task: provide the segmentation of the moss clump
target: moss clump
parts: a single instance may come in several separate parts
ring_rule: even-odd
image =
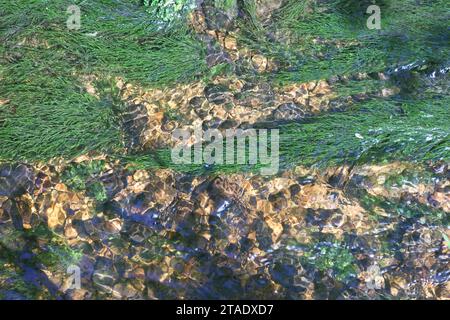
[[[143,2],[149,12],[156,17],[159,21],[170,24],[181,18],[184,15],[192,9],[196,7],[197,0],[144,0]]]
[[[86,190],[87,184],[89,180],[100,174],[105,170],[105,162],[101,160],[94,160],[88,162],[78,163],[74,163],[67,166],[62,173],[61,177],[63,182],[69,187],[74,190],[79,191]]]
[[[51,282],[43,271],[46,270],[52,273],[65,273],[69,266],[78,264],[82,255],[81,251],[71,248],[63,238],[50,230],[45,225],[41,224],[30,230],[19,231],[14,229],[4,228],[1,231],[0,244],[0,294],[9,299],[15,298],[22,299],[48,299],[58,297],[60,294],[55,284]]]
[[[35,248],[32,250],[33,256],[31,260],[36,266],[48,269],[52,271],[66,272],[67,267],[77,264],[81,258],[82,254],[81,251],[74,249],[69,246],[64,238],[49,229],[44,224],[40,224],[33,229],[15,233],[17,237],[22,237],[30,245]]]
[[[107,200],[107,196],[106,191],[102,183],[98,179],[105,170],[105,161],[99,160],[93,160],[93,161],[76,164],[76,163],[68,165],[63,172],[61,177],[63,182],[70,188],[76,191],[86,191],[87,195],[97,200],[95,201],[102,202]]]
[[[51,243],[47,245],[44,252],[40,253],[36,256],[36,263],[41,264],[51,271],[57,272],[66,271],[69,266],[76,265],[80,260],[82,255],[81,252],[72,249],[66,245],[63,244],[55,238]]]
[[[31,284],[27,282],[21,277],[20,272],[12,265],[6,260],[0,259],[0,300],[29,300],[36,299],[40,296],[42,296],[43,292]]]
[[[311,265],[319,270],[323,272],[327,272],[333,276],[337,281],[346,281],[350,276],[354,276],[357,272],[357,268],[355,263],[355,259],[349,250],[341,244],[336,242],[329,243],[319,242],[313,246],[303,255],[304,263]]]
[[[395,217],[398,216],[408,218],[422,218],[429,223],[440,225],[448,225],[450,221],[447,213],[441,210],[435,209],[426,205],[414,202],[405,202],[393,199],[387,199],[383,197],[379,197],[373,196],[362,190],[358,190],[357,197],[360,204],[371,214],[374,219],[377,219],[381,216],[377,213],[379,209],[383,210],[387,215]]]

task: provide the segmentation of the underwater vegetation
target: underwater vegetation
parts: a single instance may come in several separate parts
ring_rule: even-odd
[[[2,10],[3,60],[14,60],[2,65],[2,86],[0,95],[8,104],[2,106],[0,134],[2,159],[23,159],[44,160],[56,156],[73,157],[94,150],[123,153],[119,127],[120,108],[111,96],[117,94],[96,79],[119,75],[130,81],[138,81],[158,86],[192,79],[208,72],[206,64],[202,66],[207,50],[183,24],[159,31],[150,21],[151,13],[146,17],[145,12],[136,11],[137,4],[99,2],[81,8],[86,14],[81,32],[66,32],[64,22],[65,17],[56,14],[65,4],[43,8],[37,1],[34,5],[5,5]],[[407,15],[411,11],[406,0],[401,10],[398,1],[382,3],[389,15],[382,21],[386,24],[381,35],[374,31],[355,25],[348,7],[360,13],[358,5],[343,5],[330,1],[316,13],[312,1],[286,3],[276,14],[273,24],[283,20],[282,28],[302,35],[301,43],[268,42],[273,48],[266,52],[264,45],[247,33],[254,30],[266,41],[272,25],[240,26],[242,43],[263,53],[281,62],[278,72],[266,74],[274,80],[292,78],[293,82],[325,79],[338,75],[343,76],[354,73],[389,71],[403,65],[420,62],[422,71],[407,70],[403,73],[425,72],[443,65],[448,61],[448,42],[444,37],[445,14],[436,14],[445,3],[437,1],[414,14],[414,24]],[[369,130],[383,132],[383,128],[376,128],[376,122],[396,115],[383,110],[396,109],[404,97],[371,100],[368,113],[352,112],[349,119],[344,115],[331,115],[330,120],[338,125],[344,120],[361,126],[361,135]],[[414,134],[432,139],[433,132],[440,132],[433,141],[445,151],[448,146],[448,126],[444,116],[447,112],[444,100],[427,95],[421,101],[423,108],[431,107],[427,122],[430,128]],[[310,141],[308,125],[315,136],[315,127],[323,127],[335,133],[337,128],[327,126],[328,116],[312,120],[315,124],[306,124],[304,132],[293,130],[306,142]],[[416,126],[412,114],[391,127],[402,135]],[[345,133],[343,144],[357,154],[353,147],[358,133],[356,126],[349,126],[354,132]],[[446,154],[436,151],[415,155],[416,159],[443,159]],[[310,154],[309,147],[296,142],[296,146],[309,156],[321,161],[320,151]],[[400,29],[404,37],[412,38],[404,41],[386,40],[397,35]],[[253,16],[251,1],[244,1],[243,7]],[[343,44],[327,44],[327,38],[332,36],[335,43],[342,40]],[[304,5],[313,11],[303,18]],[[292,64],[286,55],[290,52],[296,56]],[[405,154],[415,154],[415,150],[405,147]],[[98,89],[94,94],[87,92],[92,85]],[[384,139],[375,136],[367,145]],[[22,44],[16,45],[13,39],[22,39]],[[396,43],[394,48],[385,47],[390,42]],[[313,39],[323,39],[323,44],[317,44]],[[387,130],[393,142],[395,133]],[[413,137],[407,137],[414,143],[421,144]],[[30,12],[26,15],[20,16],[16,12]],[[314,74],[307,75],[310,65]],[[325,131],[323,137],[331,137]],[[37,27],[27,28],[31,23]],[[114,26],[120,23],[120,30]],[[370,128],[365,123],[374,124]],[[127,17],[134,13],[134,18]]]
[[[196,7],[196,0],[190,0],[188,1],[184,0],[169,0],[165,1],[153,0],[144,0],[144,6],[148,7],[148,10],[151,14],[155,15],[158,20],[162,22],[162,24],[174,22],[178,19],[182,18],[185,14]]]
[[[0,299],[448,299],[450,295],[449,252],[450,173],[449,52],[449,1],[381,0],[192,0],[0,1]],[[262,163],[251,164],[248,158],[244,164],[175,164],[170,154],[174,147],[173,132],[179,128],[196,129],[277,129],[279,133],[279,171],[273,176],[259,176]],[[381,29],[367,28],[369,5],[380,7]],[[67,28],[71,4],[80,8],[79,29]],[[72,288],[70,269],[76,267],[81,271],[81,288]],[[204,139],[194,143],[207,147],[213,141]],[[275,146],[269,143],[270,154]]]
[[[146,21],[144,12],[135,12],[135,17],[127,18],[134,4],[112,4],[108,1],[100,1],[80,8],[86,15],[83,19],[83,28],[81,32],[67,32],[66,23],[67,16],[63,13],[69,4],[63,2],[45,7],[40,0],[32,3],[2,4],[1,19],[2,40],[1,95],[9,104],[1,107],[1,141],[2,159],[48,159],[56,155],[71,157],[93,150],[112,150],[120,148],[120,133],[117,129],[117,115],[107,93],[98,92],[100,100],[86,92],[84,76],[98,73],[102,77],[126,73],[127,80],[139,80],[157,85],[189,78],[201,71],[202,51],[201,43],[196,42],[185,28],[178,28],[169,34],[160,34],[150,20]],[[17,39],[21,39],[24,43],[17,45]]]

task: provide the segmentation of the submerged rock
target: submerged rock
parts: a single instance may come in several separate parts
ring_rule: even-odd
[[[293,103],[286,103],[276,107],[278,108],[273,111],[273,116],[274,120],[280,121],[298,121],[304,119],[307,115],[303,108]]]
[[[13,198],[18,197],[26,193],[32,192],[34,185],[34,175],[33,170],[29,167],[25,165],[21,164],[4,164],[0,166],[0,196],[5,196],[9,198]]]
[[[205,96],[210,103],[219,104],[223,104],[231,102],[233,98],[232,94],[226,86],[222,85],[216,85],[212,84],[207,86],[206,86],[204,90]]]
[[[149,119],[145,106],[141,104],[131,104],[128,108],[127,112],[122,114],[124,131],[125,131],[127,135],[127,139],[126,146],[132,151],[136,151],[142,149],[145,142],[145,131],[148,127]]]
[[[227,8],[218,6],[215,3],[215,1],[209,0],[204,0],[201,5],[201,9],[204,15],[207,28],[211,30],[229,30],[234,28],[234,20],[237,16],[237,8],[234,4]]]
[[[258,18],[265,21],[268,21],[273,13],[282,6],[285,1],[283,0],[257,0],[256,3],[256,13]]]
[[[19,197],[32,192],[35,186],[34,183],[35,176],[32,168],[22,164],[4,164],[0,166],[0,197],[4,197],[7,199],[2,206],[4,211],[9,214],[9,216],[15,228],[19,230],[22,230],[24,226],[24,219],[28,220],[26,224],[29,226],[31,222],[31,214],[29,202],[20,200]]]

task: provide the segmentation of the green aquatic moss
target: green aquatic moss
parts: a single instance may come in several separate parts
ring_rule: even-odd
[[[374,72],[424,60],[438,64],[449,60],[447,23],[448,19],[448,4],[443,0],[430,3],[418,3],[412,0],[392,1],[344,1],[338,0],[318,1],[287,1],[284,6],[274,13],[275,19],[268,25],[263,25],[256,20],[254,12],[254,0],[245,0],[244,5],[247,9],[249,18],[243,22],[239,36],[241,42],[253,49],[259,51],[275,60],[281,66],[276,74],[267,76],[281,83],[326,79],[335,75],[347,75],[357,72]],[[380,6],[382,17],[382,30],[371,30],[367,28],[366,23],[369,16],[365,11],[372,3]]]
[[[156,16],[156,18],[162,22],[169,23],[173,22],[180,18],[192,9],[196,7],[196,0],[143,0],[144,6],[148,7],[148,11],[152,14]]]
[[[346,281],[351,276],[355,276],[357,273],[357,268],[355,263],[355,259],[349,250],[344,244],[337,242],[326,243],[320,242],[314,245],[313,245],[306,251],[302,257],[305,264],[310,265],[319,270],[331,274],[337,281]]]
[[[387,161],[400,160],[423,163],[428,160],[441,160],[448,161],[450,157],[450,127],[446,117],[449,100],[449,96],[435,96],[416,100],[375,99],[358,103],[346,111],[326,114],[302,121],[279,126],[266,123],[261,125],[264,129],[265,125],[278,128],[280,136],[280,170],[299,165],[323,167],[344,164],[381,163]],[[168,167],[185,172],[197,173],[218,172],[232,172],[254,170],[260,169],[261,165],[217,165],[213,166],[195,165],[176,165],[172,163],[170,150],[161,149],[151,153],[124,157],[123,160],[142,168]]]
[[[43,267],[53,271],[66,272],[67,268],[72,265],[76,265],[82,257],[81,251],[70,247],[65,239],[65,238],[51,230],[45,225],[42,223],[30,230],[18,231],[14,231],[13,234],[16,239],[21,238],[33,245],[37,244],[40,240],[43,244],[36,248],[32,261],[38,268],[41,264]]]
[[[1,58],[0,77],[2,81],[0,97],[10,102],[0,107],[0,160],[47,160],[53,157],[71,158],[94,150],[100,152],[112,152],[122,149],[120,120],[117,116],[117,106],[110,96],[109,87],[96,87],[98,97],[86,91],[84,75],[102,79],[119,76],[128,81],[139,81],[140,85],[159,86],[191,80],[207,71],[203,46],[184,24],[161,32],[137,2],[101,1],[87,3],[83,1],[76,2],[81,8],[81,30],[67,30],[67,7],[74,3],[67,1],[52,3],[33,1],[29,3],[15,2],[1,2],[0,18]]]
[[[448,160],[450,155],[450,129],[448,121],[442,116],[447,113],[447,108],[449,101],[448,95],[421,100],[404,101],[400,100],[373,100],[362,103],[346,111],[320,116],[307,123],[286,125],[281,132],[281,154],[285,156],[286,163],[300,163],[314,165],[329,165],[346,163],[358,163],[379,162],[393,160],[418,161],[431,160]]]
[[[46,251],[38,254],[36,258],[36,262],[43,265],[50,270],[56,272],[65,272],[69,266],[76,265],[80,260],[82,256],[81,252],[72,249],[66,245],[62,245],[56,241],[46,246]]]
[[[63,182],[70,188],[76,191],[85,191],[88,196],[92,197],[99,202],[104,202],[107,198],[106,190],[103,185],[98,179],[99,177],[105,169],[105,162],[101,160],[92,160],[94,161],[85,162],[77,164],[75,163],[66,167],[61,176]]]
[[[105,162],[101,160],[95,160],[87,162],[79,163],[74,163],[67,166],[62,173],[61,179],[68,187],[74,190],[79,191],[85,190],[89,179],[91,179],[100,174],[105,170]]]
[[[82,11],[80,31],[68,31],[65,25],[67,3],[50,4],[35,0],[27,5],[19,2],[2,4],[0,28],[2,59],[0,97],[10,102],[0,108],[0,160],[45,160],[55,157],[71,158],[92,151],[104,152],[138,166],[151,167],[168,167],[190,172],[250,170],[252,166],[238,166],[206,168],[202,166],[175,166],[170,163],[170,150],[156,150],[150,154],[123,157],[123,134],[120,123],[121,106],[111,89],[114,76],[122,76],[127,80],[150,86],[162,86],[177,82],[186,82],[201,77],[207,81],[214,75],[228,70],[227,64],[206,70],[203,46],[184,23],[162,30],[152,23],[152,15],[145,12],[140,2],[100,1],[93,3],[78,2]],[[289,2],[274,14],[276,18],[272,24],[264,25],[256,18],[255,3],[251,0],[236,3],[243,13],[240,41],[270,56],[280,57],[281,70],[266,77],[274,81],[303,81],[359,72],[379,71],[394,64],[386,58],[386,46],[397,30],[416,19],[422,28],[407,28],[407,35],[411,37],[410,45],[421,43],[414,55],[416,60],[421,50],[429,50],[435,61],[440,61],[446,57],[445,50],[447,43],[441,39],[442,15],[431,22],[428,18],[434,13],[438,14],[438,3],[427,7],[419,5],[413,17],[409,1],[405,0],[406,9],[396,15],[386,9],[386,30],[381,34],[368,30],[363,30],[351,23],[354,14],[364,20],[358,8],[327,0],[320,5],[312,1]],[[429,96],[409,101],[378,99],[356,105],[345,112],[325,114],[302,122],[286,125],[270,124],[270,127],[279,126],[281,137],[281,162],[283,168],[297,164],[312,165],[331,165],[350,162],[373,162],[400,159],[416,161],[448,159],[448,125],[446,120],[448,96],[436,97]],[[383,81],[365,80],[338,84],[334,88],[339,96],[378,91],[385,86]],[[112,79],[110,85],[100,81],[95,82],[96,95],[87,92],[83,78],[86,74],[102,79]],[[270,41],[267,35],[271,28],[286,30],[292,42]],[[399,5],[386,1],[381,8],[399,8]],[[402,56],[405,48],[400,46],[395,51]],[[318,37],[325,41],[312,41]],[[410,61],[408,53],[404,61]]]
[[[38,288],[25,281],[18,270],[6,260],[0,259],[0,300],[11,299],[15,300],[28,299],[30,300],[39,298],[39,296],[42,296],[43,292]]]
[[[448,225],[449,221],[448,214],[444,211],[435,209],[429,206],[418,203],[401,201],[400,199],[387,199],[383,197],[379,197],[373,196],[362,190],[357,190],[358,196],[357,198],[359,202],[371,215],[376,221],[379,217],[376,212],[376,209],[382,209],[388,215],[409,218],[421,218],[430,223],[442,225]]]
[[[60,272],[65,273],[68,267],[74,265],[78,264],[82,256],[81,251],[70,247],[64,238],[50,230],[42,223],[30,230],[26,230],[2,229],[0,239],[0,297],[11,299],[15,297],[22,299],[52,299],[57,292],[53,292],[43,283],[38,279],[33,279],[37,283],[31,283],[27,276],[25,268],[33,271],[32,276],[40,275],[45,278],[42,272],[44,269],[53,273]]]
[[[143,84],[162,85],[172,82],[189,81],[195,76],[207,71],[206,64],[203,60],[204,48],[184,23],[181,22],[166,30],[161,30],[152,20],[151,14],[146,14],[142,7],[135,1],[127,2],[102,0],[94,3],[82,1],[71,2],[65,1],[50,4],[37,1],[30,3],[9,3],[2,4],[0,29],[6,52],[11,50],[17,42],[25,38],[47,44],[45,48],[46,56],[27,57],[35,61],[39,61],[43,64],[47,64],[49,69],[53,69],[57,66],[68,71],[74,70],[82,74],[103,74],[107,73],[123,77],[131,81],[139,81]],[[80,30],[69,30],[65,24],[70,15],[66,13],[68,5],[78,4],[81,11]],[[28,65],[25,71],[30,73],[40,71],[32,65]],[[51,59],[55,52],[59,52],[61,60]],[[29,45],[25,44],[17,49],[27,49]]]

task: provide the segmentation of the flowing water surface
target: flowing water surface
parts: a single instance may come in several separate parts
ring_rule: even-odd
[[[0,1],[0,299],[450,299],[450,213],[449,1],[263,0],[241,0],[163,1],[102,0],[94,1]],[[273,175],[261,175],[261,164],[175,164],[171,157],[175,129],[226,131],[230,129],[279,129],[279,171]],[[369,29],[367,7],[376,4],[381,11],[381,29]],[[73,13],[66,8],[75,4],[80,10],[80,28],[70,29],[67,23]]]

